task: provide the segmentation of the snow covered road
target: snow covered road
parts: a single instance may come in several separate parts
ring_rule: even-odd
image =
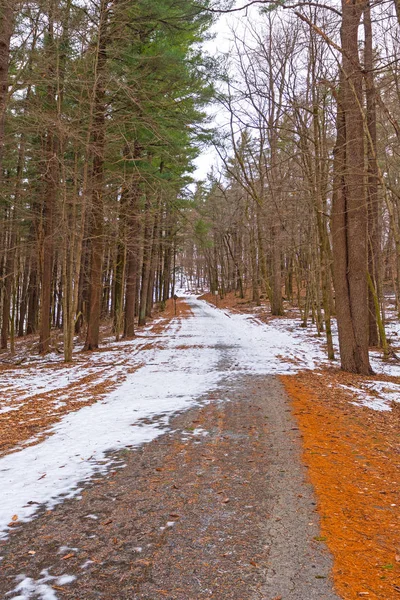
[[[325,360],[322,347],[311,338],[282,330],[280,323],[265,325],[246,315],[229,314],[191,296],[187,300],[193,314],[187,317],[174,319],[161,335],[159,346],[141,351],[136,364],[145,364],[134,372],[126,374],[126,379],[113,391],[97,403],[66,415],[51,430],[52,434],[40,443],[10,454],[0,459],[0,537],[5,537],[10,525],[32,519],[40,506],[50,508],[65,498],[80,494],[79,484],[88,481],[96,473],[103,472],[111,466],[113,459],[106,453],[128,446],[136,446],[152,440],[166,431],[171,416],[196,404],[225,378],[241,374],[274,374],[294,372],[299,368],[311,368]]]

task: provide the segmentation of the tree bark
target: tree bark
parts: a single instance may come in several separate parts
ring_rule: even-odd
[[[140,189],[134,177],[129,192],[127,223],[127,255],[126,278],[125,312],[124,333],[124,337],[133,337],[135,334],[135,319],[138,291],[137,285],[139,269],[139,253],[140,221],[139,207],[140,195]]]
[[[376,96],[373,71],[373,39],[370,0],[368,0],[364,12],[364,26],[365,38],[364,61],[366,88],[366,112],[367,138],[368,182],[367,188],[368,210],[368,272],[375,292],[368,287],[369,315],[369,346],[375,346],[379,344],[378,326],[375,293],[378,298],[380,294],[379,243],[380,238],[379,225],[379,207],[378,188],[379,178],[377,160]]]
[[[104,220],[103,198],[104,188],[104,164],[105,142],[105,129],[106,125],[105,118],[105,74],[107,59],[108,25],[108,16],[109,0],[101,0],[100,7],[98,38],[93,99],[93,126],[92,137],[93,159],[91,178],[91,229],[90,238],[91,248],[88,323],[85,350],[94,350],[98,348],[100,328],[102,279]]]
[[[9,52],[10,50],[10,42],[14,26],[14,13],[16,4],[15,0],[0,0],[0,173],[2,169],[3,149],[4,144],[5,124],[6,111],[8,98]]]
[[[139,310],[139,314],[138,325],[146,325],[147,293],[148,295],[148,285],[150,276],[152,241],[153,225],[152,204],[149,199],[147,199],[145,209],[145,225],[143,237],[143,254],[140,293]]]
[[[56,98],[55,65],[57,61],[57,55],[54,36],[54,2],[50,0],[48,14],[48,28],[45,41],[45,53],[48,83],[46,97],[47,118],[50,122],[45,135],[45,151],[43,168],[44,194],[42,213],[41,277],[41,307],[39,353],[44,354],[48,353],[50,349],[51,323],[51,303],[54,242],[54,216],[58,190],[58,170],[57,141],[55,132]]]
[[[358,30],[365,2],[349,2],[342,0],[342,24],[341,33],[343,54],[340,87],[338,98],[337,137],[334,164],[334,187],[332,215],[333,250],[337,316],[341,364],[342,370],[362,374],[368,374],[372,372],[369,362],[368,349],[368,334],[369,328],[368,311],[367,264],[367,210],[365,185],[364,142],[364,132],[362,106],[362,73],[358,53]]]

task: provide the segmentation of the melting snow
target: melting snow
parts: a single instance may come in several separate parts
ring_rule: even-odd
[[[16,577],[17,585],[12,591],[7,594],[10,600],[28,600],[32,599],[45,600],[57,600],[57,595],[49,582],[52,582],[57,585],[62,586],[73,582],[77,577],[70,575],[54,576],[50,575],[47,569],[41,570],[41,576],[39,579],[35,580],[22,574]]]
[[[283,319],[264,324],[249,315],[227,314],[193,297],[187,298],[194,315],[181,319],[175,319],[159,337],[163,345],[158,348],[142,349],[138,358],[137,348],[148,342],[149,336],[129,342],[121,342],[118,347],[124,347],[131,365],[145,364],[133,373],[125,372],[126,380],[97,403],[66,415],[50,430],[52,434],[39,444],[28,447],[0,459],[0,487],[2,494],[0,509],[0,538],[6,536],[12,516],[17,514],[19,522],[31,519],[40,505],[50,509],[65,498],[78,497],[83,485],[97,473],[105,473],[113,462],[110,451],[149,442],[168,430],[171,416],[194,405],[204,395],[215,388],[220,381],[236,373],[277,374],[293,373],[304,368],[312,369],[327,362],[324,347],[324,337],[316,338],[314,332],[300,328],[298,321]],[[53,381],[48,371],[32,382],[32,388],[49,390],[61,386],[57,373]],[[80,374],[81,366],[69,368],[65,376],[67,383]],[[33,585],[46,585],[46,581],[32,582],[27,579],[20,583],[20,591]],[[92,369],[96,360],[104,364],[107,353],[93,354]],[[109,360],[115,361],[115,353],[110,352]],[[109,374],[114,376],[116,367],[111,368]]]

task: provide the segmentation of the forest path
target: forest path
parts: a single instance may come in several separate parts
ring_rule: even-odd
[[[212,597],[222,600],[330,600],[336,598],[330,579],[331,559],[319,537],[319,525],[314,496],[301,461],[300,435],[290,409],[289,401],[278,379],[273,376],[250,371],[251,362],[262,350],[255,339],[248,339],[248,329],[230,324],[230,318],[195,299],[190,301],[194,317],[175,329],[173,361],[175,369],[191,370],[192,349],[204,349],[204,332],[208,336],[206,364],[216,379],[212,391],[204,392],[199,399],[200,406],[183,412],[172,419],[167,433],[137,448],[129,447],[109,453],[114,465],[112,471],[85,482],[80,496],[66,500],[49,512],[44,504],[36,519],[16,529],[1,545],[0,597],[9,599],[144,599],[194,600]],[[163,425],[165,411],[148,420]]]

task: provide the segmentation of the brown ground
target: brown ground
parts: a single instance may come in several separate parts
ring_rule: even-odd
[[[378,412],[352,405],[348,393],[337,387],[338,382],[351,380],[351,376],[340,373],[325,373],[311,373],[281,378],[293,402],[295,413],[303,435],[304,461],[309,467],[310,476],[318,497],[318,506],[322,519],[322,534],[334,556],[334,577],[337,588],[344,598],[357,600],[361,595],[367,598],[385,600],[400,598],[400,523],[399,471],[400,463],[400,407],[396,402],[392,412]]]
[[[383,600],[400,599],[400,404],[393,403],[391,412],[379,412],[352,404],[357,398],[351,391],[342,389],[340,385],[359,387],[366,378],[331,369],[325,369],[316,374],[311,372],[281,378],[293,402],[294,410],[302,432],[304,448],[303,458],[309,469],[310,477],[318,496],[318,508],[322,518],[322,532],[334,557],[334,578],[337,589],[344,598],[354,600],[361,597]],[[248,297],[242,300],[233,294],[229,294],[223,299],[218,299],[219,307],[241,312],[252,313],[255,306]],[[399,383],[399,377],[380,376],[367,379]],[[272,317],[268,313],[268,304],[264,302],[265,312],[257,315],[267,323]],[[208,293],[204,298],[215,305],[215,297]],[[288,306],[287,315],[293,317],[292,312]]]
[[[264,564],[257,545],[261,526],[246,528],[246,512],[232,512],[232,486],[233,466],[225,472],[222,437],[217,456],[213,446],[204,447],[206,438],[199,438],[199,446],[190,437],[190,450],[178,439],[168,437],[154,444],[168,444],[168,459],[160,468],[150,455],[132,476],[136,484],[121,493],[121,503],[111,504],[112,490],[121,474],[117,471],[105,482],[97,484],[100,495],[87,490],[82,501],[83,510],[101,514],[99,522],[75,513],[76,501],[68,501],[54,511],[51,517],[36,521],[15,532],[15,541],[6,561],[2,563],[4,571],[7,592],[14,575],[25,571],[37,576],[41,568],[48,568],[59,544],[77,547],[82,540],[77,534],[80,529],[85,541],[78,554],[65,559],[57,558],[53,561],[55,572],[79,573],[84,560],[91,559],[90,573],[94,572],[101,590],[105,582],[116,590],[113,599],[138,598],[153,600],[158,597],[193,599],[203,595],[187,595],[185,578],[177,576],[174,596],[168,588],[154,587],[155,581],[170,580],[171,573],[157,571],[158,554],[172,553],[176,564],[173,579],[180,569],[182,536],[176,533],[177,527],[159,530],[169,520],[179,523],[184,505],[190,508],[191,520],[197,514],[206,519],[207,511],[202,502],[211,498],[218,510],[218,519],[228,528],[215,548],[209,534],[194,535],[195,529],[201,530],[202,525],[188,525],[194,534],[190,536],[189,560],[195,561],[190,581],[194,586],[198,573],[216,565],[222,585],[227,571],[234,579],[226,579],[226,585],[234,583],[236,595],[215,595],[222,600],[233,598],[248,600],[250,585],[253,594],[262,588],[262,573],[257,567]],[[333,370],[325,370],[318,373],[307,373],[281,378],[293,402],[293,407],[303,438],[303,458],[316,491],[322,523],[321,540],[327,543],[334,557],[334,574],[336,589],[345,600],[355,600],[361,597],[383,600],[400,599],[400,506],[399,489],[400,443],[399,437],[400,406],[395,404],[392,411],[382,413],[350,404],[355,399],[348,390],[340,389],[339,384],[357,386],[363,379]],[[233,549],[238,552],[238,562],[233,565],[221,549],[236,536],[228,529],[243,518],[244,535]],[[250,471],[252,481],[267,474],[267,464],[259,454],[238,463],[245,472]],[[79,592],[68,586],[62,588],[61,598],[87,599],[109,597],[87,591]],[[247,300],[239,303],[231,296],[218,305],[250,313],[254,308]],[[205,466],[212,464],[217,474],[209,490],[202,486]],[[135,559],[117,558],[130,548],[147,546],[151,549],[142,550]],[[120,571],[123,564],[128,578],[133,573],[142,588],[130,587]],[[218,412],[211,414],[207,408],[201,418],[219,427]],[[44,549],[40,554],[30,547],[37,537]],[[184,473],[176,468],[183,456],[187,469]],[[133,523],[132,538],[124,539]],[[174,309],[171,302],[167,314],[172,318]],[[138,478],[141,467],[146,475],[145,480]],[[213,547],[207,564],[208,543]],[[219,584],[219,576],[209,584]],[[207,550],[199,553],[199,544]],[[198,417],[190,427],[197,427]],[[197,564],[196,551],[202,562]],[[263,600],[273,599],[262,595]],[[122,509],[117,517],[117,507]]]
[[[299,433],[288,408],[286,393],[275,377],[249,376],[230,382],[205,398],[207,405],[184,413],[172,420],[173,431],[136,450],[129,448],[115,455],[117,469],[86,486],[81,498],[68,500],[21,527],[16,524],[9,541],[0,542],[0,597],[5,598],[16,588],[19,575],[44,584],[44,572],[53,577],[48,583],[61,600],[157,600],[200,600],[211,597],[220,600],[338,600],[330,579],[331,561],[321,537],[313,492],[305,477],[305,470],[300,461]],[[64,586],[57,578],[63,575],[75,576],[76,580]]]
[[[0,457],[23,446],[36,444],[49,434],[49,428],[60,420],[64,415],[96,402],[122,382],[123,374],[116,380],[112,376],[116,365],[126,365],[127,373],[140,367],[130,367],[130,347],[125,347],[114,363],[100,359],[103,352],[121,352],[117,342],[102,347],[94,353],[81,352],[74,356],[74,362],[69,365],[64,363],[41,360],[36,366],[37,371],[44,370],[52,373],[56,379],[78,363],[84,369],[91,366],[91,360],[96,354],[96,372],[79,378],[75,378],[73,383],[69,383],[65,388],[33,395],[20,402],[18,395],[24,391],[14,392],[12,387],[3,391],[9,402],[10,396],[16,410],[0,413]],[[3,353],[2,358],[3,362],[0,366],[0,374],[11,374],[16,379],[28,369],[32,369],[32,363],[24,365],[23,357],[35,347],[36,337],[31,336],[18,341],[16,359]],[[153,324],[151,331],[152,336],[161,333],[175,315],[175,302],[171,299],[166,304],[165,310],[160,313],[156,311],[154,317],[162,317],[161,321]],[[184,316],[191,312],[185,300],[179,299],[176,304],[176,315]],[[159,342],[150,340],[149,344],[139,347],[138,352],[153,346]],[[58,407],[58,398],[65,395],[64,405]],[[136,336],[141,336],[139,327]],[[124,357],[125,351],[128,356]]]

